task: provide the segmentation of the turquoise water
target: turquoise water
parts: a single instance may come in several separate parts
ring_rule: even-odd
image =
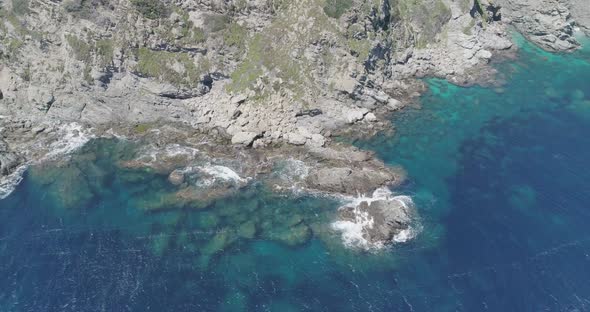
[[[427,80],[430,90],[421,99],[420,108],[408,108],[394,117],[395,135],[380,135],[356,145],[374,151],[388,163],[404,165],[410,180],[398,191],[414,197],[424,230],[415,240],[375,254],[344,249],[338,235],[329,228],[339,203],[324,198],[276,194],[255,183],[232,197],[203,206],[167,201],[176,189],[162,175],[154,171],[125,169],[119,164],[134,157],[138,147],[125,141],[95,140],[80,150],[65,166],[32,167],[14,193],[0,203],[0,311],[441,311],[581,311],[590,310],[590,212],[590,169],[590,50],[570,55],[551,55],[522,42],[519,60],[498,65],[507,83],[502,88],[460,88],[439,80]]]

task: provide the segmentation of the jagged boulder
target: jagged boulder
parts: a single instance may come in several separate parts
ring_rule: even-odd
[[[415,214],[414,208],[410,198],[402,195],[391,199],[383,199],[370,202],[364,201],[357,206],[346,206],[339,209],[339,221],[353,223],[362,227],[362,237],[369,246],[374,245],[383,245],[396,240],[403,240],[402,236],[395,238],[404,231],[410,230],[413,218]]]
[[[8,144],[4,141],[0,139],[0,176],[4,176],[9,174],[13,172],[15,168],[19,166],[23,161],[21,157],[14,153],[9,150]]]
[[[168,177],[168,181],[172,184],[177,186],[183,184],[185,180],[185,175],[183,171],[178,169],[176,169],[170,173]]]
[[[30,86],[27,93],[29,101],[34,104],[37,109],[41,111],[46,112],[49,110],[55,101],[55,97],[53,96],[52,92],[45,88],[41,87]]]
[[[238,133],[234,134],[231,140],[232,144],[238,145],[251,146],[255,139],[260,138],[260,134],[255,132],[236,132]]]

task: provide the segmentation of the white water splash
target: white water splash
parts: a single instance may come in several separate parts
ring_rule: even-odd
[[[72,123],[66,124],[57,131],[59,139],[49,145],[49,152],[41,159],[37,161],[39,162],[55,160],[68,155],[80,148],[93,138],[95,137],[90,130],[77,123]],[[18,185],[22,181],[24,172],[28,169],[29,163],[25,163],[17,168],[14,172],[0,179],[0,199],[4,199],[13,192]]]
[[[296,193],[304,192],[312,195],[314,191],[305,190],[303,183],[309,174],[309,166],[304,162],[300,160],[292,158],[280,159],[275,165],[275,169],[272,176],[277,179],[278,183],[273,185],[274,189],[278,191],[284,190],[286,189]],[[324,194],[313,194],[315,195],[326,195]]]
[[[152,145],[143,146],[140,152],[140,156],[136,159],[149,167],[150,166],[159,161],[176,157],[183,156],[193,160],[199,153],[199,150],[195,148],[178,144],[169,144],[163,148]]]
[[[25,172],[28,166],[27,165],[23,165],[18,167],[15,171],[8,175],[0,178],[0,199],[3,199],[10,195],[20,183],[22,181],[24,172]]]
[[[51,143],[49,147],[50,151],[45,156],[42,160],[53,160],[64,155],[68,155],[82,147],[89,141],[95,137],[90,130],[85,128],[81,124],[75,123],[70,123],[63,126],[58,130],[59,139],[55,142]]]
[[[199,184],[203,186],[207,186],[211,185],[220,180],[226,182],[231,182],[237,184],[247,183],[251,178],[243,178],[233,170],[229,167],[218,165],[212,165],[208,164],[210,165],[201,166],[194,168],[198,171],[207,175],[212,178],[205,178],[200,180]]]
[[[354,221],[334,221],[331,226],[335,230],[340,231],[344,246],[355,248],[361,248],[366,250],[383,248],[383,243],[371,243],[364,237],[364,233],[367,228],[372,228],[374,223],[373,217],[372,219],[367,212],[362,212],[356,204],[353,211],[355,217]]]
[[[371,196],[361,195],[354,197],[341,196],[345,203],[338,209],[351,208],[354,216],[354,221],[336,221],[331,224],[332,228],[340,232],[343,243],[347,248],[361,249],[369,251],[375,251],[387,247],[386,242],[371,242],[365,238],[365,234],[368,229],[372,229],[374,225],[374,219],[370,216],[368,212],[360,210],[359,205],[363,202],[371,203],[379,200],[396,201],[402,205],[405,209],[413,209],[414,204],[410,196],[400,195],[394,195],[387,187],[376,189]],[[393,243],[403,243],[411,240],[416,237],[420,230],[420,225],[413,225],[401,231],[393,237]]]
[[[128,140],[128,137],[117,132],[112,128],[109,128],[105,133],[106,135],[111,136],[119,140],[124,141]]]
[[[170,144],[165,147],[163,152],[166,157],[170,157],[185,156],[192,158],[194,158],[199,152],[199,150],[195,148],[183,145],[177,144]]]
[[[286,160],[285,166],[283,169],[284,172],[282,173],[286,178],[288,180],[298,181],[302,181],[306,179],[309,174],[309,167],[303,161],[291,158]]]

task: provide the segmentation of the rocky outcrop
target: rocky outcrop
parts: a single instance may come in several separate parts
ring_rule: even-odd
[[[373,192],[375,188],[396,182],[398,178],[395,173],[388,170],[379,171],[368,168],[361,168],[357,169],[348,167],[327,167],[314,170],[307,179],[307,181],[311,188],[333,193],[352,194],[369,194]]]
[[[172,138],[161,138],[163,143],[184,144],[199,135],[202,141],[224,146],[217,154],[248,153],[246,176],[262,175],[270,161],[259,154],[287,153],[294,147],[294,159],[305,162],[312,170],[297,182],[312,189],[342,194],[368,193],[380,186],[398,183],[401,179],[397,171],[386,167],[371,155],[348,148],[335,147],[333,134],[371,135],[390,126],[387,114],[402,107],[424,89],[417,77],[437,76],[462,85],[493,79],[495,71],[488,64],[494,56],[514,51],[507,28],[509,21],[542,47],[553,50],[569,50],[577,46],[572,34],[574,23],[567,5],[581,7],[583,1],[531,0],[522,1],[506,0],[448,0],[350,1],[344,9],[338,6],[339,1],[237,1],[161,1],[48,1],[27,1],[15,8],[10,1],[0,2],[0,108],[2,135],[13,149],[0,152],[3,173],[10,172],[20,161],[16,154],[33,161],[43,157],[62,134],[58,130],[75,122],[79,129],[111,130],[117,135],[123,132],[130,138],[145,137],[155,141],[164,136],[161,124],[175,129]],[[161,171],[169,175],[178,159],[162,159]],[[170,176],[170,183],[184,185],[179,171]],[[187,127],[191,135],[177,135]],[[290,185],[285,182],[276,182],[282,188]],[[127,165],[144,165],[138,160]],[[183,196],[193,198],[188,190]]]
[[[14,171],[18,166],[22,164],[24,160],[18,155],[11,151],[7,144],[4,140],[0,140],[0,176],[4,176],[8,175]]]
[[[94,126],[103,126],[115,123],[151,123],[157,121],[187,124],[200,131],[216,133],[239,144],[258,148],[283,143],[313,147],[329,145],[331,133],[351,124],[366,124],[371,130],[385,125],[378,123],[386,113],[402,106],[398,100],[414,93],[413,84],[402,82],[419,76],[436,75],[460,83],[477,80],[470,69],[487,64],[494,51],[508,49],[511,45],[500,22],[484,27],[477,16],[470,16],[469,7],[453,1],[441,0],[352,2],[350,8],[334,16],[333,4],[308,0],[279,4],[274,1],[177,1],[169,5],[155,0],[127,2],[57,2],[45,6],[43,1],[27,2],[28,8],[16,12],[9,3],[2,4],[0,79],[0,87],[4,98],[0,104],[0,114],[37,123],[60,121],[75,121]],[[264,42],[276,42],[271,47]]]
[[[346,224],[352,225],[348,228],[354,228],[359,233],[344,233],[344,235],[350,235],[348,241],[351,245],[367,249],[376,248],[380,248],[394,242],[403,242],[412,235],[412,223],[416,214],[410,198],[403,196],[400,196],[389,199],[380,199],[368,201],[363,201],[357,204],[349,205],[340,208],[338,212],[338,220],[335,224],[337,229],[346,230]]]
[[[236,144],[248,146],[252,145],[255,139],[259,138],[261,134],[254,132],[236,132],[238,133],[234,134],[231,140],[232,144]]]
[[[569,9],[565,1],[551,0],[498,0],[493,2],[501,5],[507,22],[514,24],[528,39],[547,50],[554,51],[569,51],[578,48],[579,44],[574,36],[574,32],[575,22]]]
[[[590,36],[590,6],[587,1],[583,0],[570,0],[566,3],[575,21],[575,25],[580,28],[585,32],[587,36]]]
[[[177,186],[182,185],[185,181],[185,175],[184,171],[177,169],[170,173],[168,177],[168,181],[172,184]]]

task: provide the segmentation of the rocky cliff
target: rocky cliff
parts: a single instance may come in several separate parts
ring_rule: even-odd
[[[578,45],[573,32],[579,27],[588,32],[588,8],[583,1],[532,0],[522,1],[500,0],[301,0],[5,0],[0,7],[0,113],[5,147],[2,152],[9,161],[2,160],[3,173],[9,174],[16,162],[31,161],[50,150],[51,142],[60,139],[59,129],[73,122],[88,127],[140,136],[161,125],[180,125],[225,143],[256,148],[288,144],[310,149],[320,149],[330,142],[332,134],[345,130],[372,131],[389,127],[385,114],[401,107],[422,89],[418,77],[437,76],[460,84],[481,83],[493,78],[494,71],[487,65],[494,56],[506,54],[514,50],[507,28],[510,24],[545,49],[564,51],[575,49]]]

